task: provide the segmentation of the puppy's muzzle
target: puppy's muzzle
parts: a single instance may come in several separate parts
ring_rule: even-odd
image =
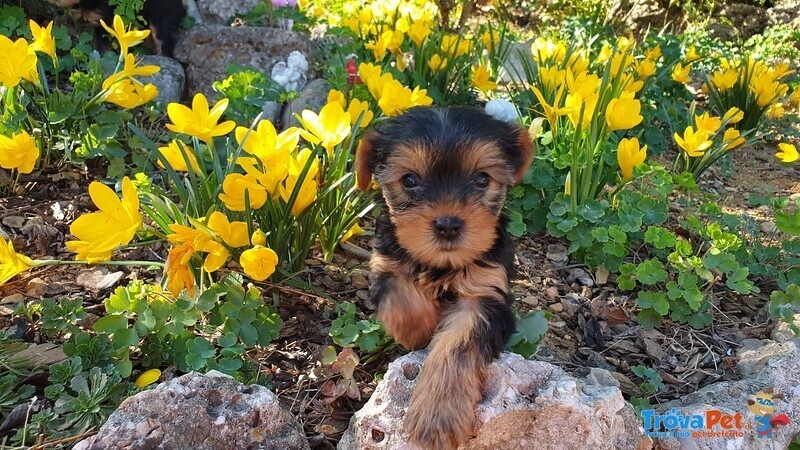
[[[459,237],[463,228],[463,222],[460,218],[452,216],[447,217],[440,217],[434,220],[433,227],[438,237],[448,241],[452,241]]]

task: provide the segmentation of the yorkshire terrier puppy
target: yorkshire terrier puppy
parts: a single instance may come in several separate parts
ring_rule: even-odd
[[[501,213],[508,188],[518,182],[526,172],[533,156],[533,145],[526,130],[519,126],[497,120],[478,109],[460,107],[447,109],[416,107],[399,116],[387,120],[365,135],[355,156],[359,188],[366,191],[374,179],[380,188],[381,214],[376,224],[370,279],[370,294],[380,319],[392,337],[406,348],[414,349],[429,345],[430,351],[420,375],[405,418],[404,427],[412,441],[424,449],[451,449],[463,443],[473,435],[474,407],[481,397],[484,370],[501,351],[516,327],[510,305],[514,299],[508,284],[515,272],[513,242],[506,228],[508,219]]]
[[[146,0],[141,11],[142,16],[150,26],[151,35],[155,43],[155,49],[156,53],[172,57],[180,26],[187,13],[187,6],[184,0]],[[98,36],[100,31],[99,26],[100,20],[104,20],[108,26],[112,26],[114,11],[108,0],[46,0],[51,4],[64,8],[69,8],[77,15],[96,26]]]

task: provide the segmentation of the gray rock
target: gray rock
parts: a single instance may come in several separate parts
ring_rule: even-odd
[[[792,330],[789,324],[779,319],[776,319],[777,322],[770,336],[772,340],[783,343],[785,342],[792,341],[796,344],[800,344],[800,336],[796,335]],[[793,325],[800,327],[800,314],[794,314]]]
[[[299,94],[300,95],[285,106],[281,118],[281,124],[284,129],[293,126],[299,126],[299,123],[293,114],[299,114],[304,110],[309,109],[319,114],[320,109],[326,104],[328,94],[331,89],[330,83],[322,78],[309,82]]]
[[[277,127],[280,123],[281,104],[274,101],[267,101],[262,107],[263,114],[262,117],[263,120],[267,120]]]
[[[770,20],[765,9],[757,6],[740,3],[732,3],[721,6],[714,14],[714,18],[710,21],[708,26],[713,36],[725,41],[733,40],[736,37],[746,40],[756,34],[763,32],[766,27],[769,26]]]
[[[149,77],[139,77],[140,81],[145,84],[152,83],[158,88],[159,93],[155,100],[166,104],[176,102],[180,102],[183,94],[186,78],[183,66],[177,61],[166,56],[148,55],[142,58],[141,65],[155,65],[161,68],[159,72]]]
[[[587,271],[582,268],[570,268],[567,272],[566,280],[568,284],[572,284],[573,282],[578,281],[581,285],[589,287],[594,287],[594,281],[591,275]]]
[[[555,267],[561,267],[566,265],[569,259],[568,256],[568,249],[564,245],[558,244],[552,244],[548,246],[546,256],[552,262]]]
[[[747,408],[747,400],[754,398],[755,394],[771,387],[775,393],[783,394],[785,398],[775,400],[776,404],[775,414],[785,413],[790,419],[790,424],[775,429],[771,439],[759,439],[753,430],[744,430],[744,436],[721,439],[713,437],[698,437],[683,440],[675,438],[663,439],[656,441],[660,448],[672,450],[693,448],[737,450],[754,449],[785,449],[800,430],[800,423],[796,422],[800,414],[800,350],[794,342],[778,343],[771,341],[749,340],[738,353],[740,360],[737,365],[744,378],[737,381],[728,381],[716,383],[689,394],[678,400],[659,405],[657,410],[662,412],[676,408],[684,415],[703,414],[710,409],[717,409],[730,414],[741,413],[744,426],[754,426],[754,416]]]
[[[501,449],[524,448],[551,449],[584,448],[646,449],[651,447],[651,441],[643,436],[643,430],[632,407],[624,401],[616,380],[603,370],[593,369],[587,378],[577,379],[564,373],[560,368],[544,362],[526,360],[517,354],[505,353],[487,369],[483,399],[476,407],[475,428],[478,434],[461,449]],[[405,355],[391,363],[383,379],[366,405],[354,415],[338,446],[339,450],[362,449],[413,449],[402,428],[404,414],[426,355],[423,350]]]
[[[228,24],[236,17],[246,14],[256,6],[262,0],[195,0],[198,9],[202,17],[204,22],[218,24]]]
[[[301,33],[270,28],[243,26],[233,27],[206,24],[190,28],[176,44],[175,57],[185,66],[188,89],[191,94],[201,92],[211,99],[216,99],[219,95],[212,89],[212,84],[227,77],[226,68],[233,63],[251,67],[269,75],[275,63],[287,60],[289,54],[293,51],[299,51],[310,61],[310,52],[311,46],[309,38]]]
[[[156,389],[142,392],[125,400],[109,418],[96,435],[81,442],[74,448],[78,450],[127,449],[141,449],[145,448],[211,450],[240,448],[286,450],[293,449],[309,449],[309,445],[300,426],[291,414],[282,409],[275,394],[260,385],[245,386],[228,377],[213,374],[205,375],[194,372],[159,385]]]
[[[771,25],[789,25],[795,28],[800,27],[800,0],[777,0],[773,7],[767,10]]]

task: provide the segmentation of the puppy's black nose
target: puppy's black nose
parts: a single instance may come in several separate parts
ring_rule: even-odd
[[[464,224],[461,219],[457,217],[439,217],[434,222],[434,227],[439,237],[448,240],[452,240],[458,237]]]

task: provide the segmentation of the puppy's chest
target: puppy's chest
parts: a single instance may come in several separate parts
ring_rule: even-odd
[[[505,269],[496,265],[480,265],[474,264],[465,268],[449,270],[433,269],[419,271],[413,277],[416,285],[425,292],[427,297],[445,304],[453,303],[461,299],[502,298],[508,289],[508,281]]]

